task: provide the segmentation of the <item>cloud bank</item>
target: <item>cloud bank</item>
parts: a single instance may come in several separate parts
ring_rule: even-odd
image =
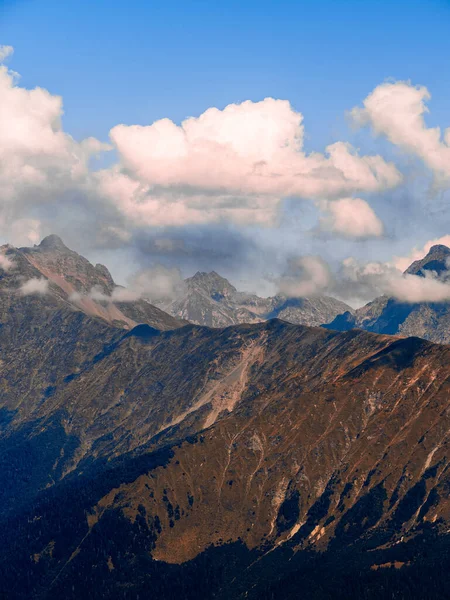
[[[86,296],[97,302],[104,303],[122,303],[133,302],[143,299],[155,304],[172,302],[181,295],[184,289],[184,282],[180,270],[176,268],[168,268],[162,265],[153,265],[153,266],[139,271],[130,276],[127,287],[117,286],[113,289],[110,295],[106,294],[100,287],[94,286]],[[83,294],[75,291],[70,297],[71,301],[76,302],[82,299]]]
[[[77,202],[80,210],[86,205],[99,215],[97,237],[111,237],[123,243],[129,241],[129,230],[137,228],[226,223],[272,227],[278,225],[282,200],[286,198],[313,199],[338,199],[360,193],[374,193],[397,186],[403,178],[394,164],[377,155],[361,155],[349,143],[339,141],[326,147],[323,153],[305,153],[303,115],[294,109],[288,101],[268,98],[258,102],[247,101],[226,106],[223,110],[212,107],[199,116],[186,119],[179,125],[166,118],[147,125],[117,125],[110,130],[110,144],[91,137],[78,142],[63,130],[61,118],[63,113],[63,99],[39,87],[29,90],[20,85],[19,76],[2,64],[0,68],[0,228],[13,228],[15,238],[24,242],[34,242],[48,224],[41,222],[48,205]],[[116,149],[118,161],[107,169],[91,170],[91,157]],[[346,205],[342,201],[330,209],[338,227],[349,228],[335,213]],[[1,46],[0,62],[12,53],[11,47]]]
[[[42,236],[55,231],[81,247],[117,250],[132,248],[144,268],[127,289],[117,288],[112,294],[121,299],[147,297],[149,293],[174,297],[182,275],[171,267],[177,259],[190,264],[200,259],[216,269],[215,260],[231,265],[228,254],[242,254],[233,264],[252,260],[277,271],[272,278],[286,295],[313,295],[321,293],[358,294],[360,298],[386,290],[404,298],[404,281],[388,270],[395,266],[402,270],[427,249],[414,248],[410,256],[394,256],[383,276],[365,273],[349,276],[349,263],[333,270],[321,256],[322,250],[312,237],[341,246],[356,243],[352,248],[394,236],[391,225],[395,207],[387,207],[392,191],[406,181],[396,164],[377,153],[364,152],[342,140],[328,145],[320,152],[306,152],[304,116],[286,100],[270,98],[208,109],[177,124],[168,118],[145,124],[117,124],[111,128],[108,142],[89,137],[79,142],[62,129],[63,99],[40,87],[28,89],[21,85],[19,75],[3,64],[14,53],[11,46],[0,46],[0,235],[17,246],[37,243]],[[380,84],[350,114],[354,124],[368,127],[404,152],[421,160],[442,189],[450,189],[450,129],[430,128],[425,121],[430,94],[427,88],[400,81]],[[295,229],[287,205],[318,207],[315,224],[301,230],[306,251],[287,246],[285,231]],[[415,283],[409,296],[420,297],[417,286],[428,285],[434,298],[445,293],[434,280]],[[94,169],[92,158],[112,151],[112,164],[106,168]],[[287,257],[300,252],[309,256],[291,260],[284,276],[279,276]],[[155,263],[155,257],[166,259],[169,266],[148,269],[148,261]],[[438,232],[433,243],[449,243],[450,239]],[[152,290],[145,281],[154,281]]]
[[[366,302],[378,296],[385,295],[406,303],[434,303],[450,301],[450,280],[438,276],[432,271],[428,271],[422,276],[411,274],[405,274],[391,263],[372,262],[364,263],[358,261],[352,257],[345,259],[334,273],[326,262],[319,257],[304,256],[291,259],[287,274],[278,280],[279,292],[292,297],[305,297],[324,294],[338,297],[352,305],[359,300]]]

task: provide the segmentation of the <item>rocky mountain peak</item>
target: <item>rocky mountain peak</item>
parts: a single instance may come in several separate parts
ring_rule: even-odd
[[[14,269],[4,273],[0,283],[4,290],[18,290],[24,281],[32,279],[44,279],[48,281],[49,288],[45,298],[46,303],[52,302],[84,313],[97,319],[101,319],[118,327],[131,328],[140,323],[145,323],[159,330],[164,330],[180,327],[186,323],[171,316],[148,302],[136,298],[128,299],[122,295],[122,302],[112,296],[116,286],[109,270],[102,264],[93,265],[88,259],[67,247],[59,236],[53,234],[44,238],[38,246],[17,248],[7,245],[3,246],[3,251],[14,265]]]
[[[190,278],[186,280],[189,287],[201,288],[209,294],[216,294],[227,295],[236,293],[236,288],[226,279],[214,271],[209,272],[198,272]]]
[[[107,267],[99,263],[95,264],[95,269],[99,275],[101,277],[106,281],[108,282],[108,285],[113,287],[115,285],[112,276]]]
[[[430,249],[428,255],[433,255],[437,253],[443,253],[447,255],[450,255],[450,248],[442,244],[436,244],[438,245],[433,245]]]
[[[69,250],[60,237],[54,234],[50,234],[44,238],[38,246],[39,249],[46,251],[50,250],[69,251]]]
[[[438,244],[431,247],[429,251],[425,257],[412,263],[405,272],[407,274],[423,275],[423,271],[434,271],[439,275],[448,270],[448,262],[450,258],[450,248],[442,244]]]

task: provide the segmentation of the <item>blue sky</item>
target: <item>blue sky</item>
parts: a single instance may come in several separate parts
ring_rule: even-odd
[[[433,94],[431,123],[450,123],[448,60],[450,53],[450,2],[441,0],[315,1],[188,1],[46,0],[11,0],[4,3],[0,21],[0,40],[15,47],[14,68],[21,74],[23,86],[31,87],[40,85],[64,97],[65,128],[78,139],[90,134],[105,140],[110,128],[118,123],[150,123],[163,116],[178,122],[187,116],[200,114],[210,106],[221,107],[248,99],[260,100],[267,96],[289,99],[295,108],[304,114],[308,132],[307,144],[310,149],[319,149],[340,136],[346,125],[343,115],[386,78],[407,79],[427,86]]]
[[[111,138],[114,149],[90,160],[95,169],[113,167],[105,174],[116,195],[113,202],[92,173],[85,173],[83,182],[70,180],[75,164],[60,165],[64,153],[79,157],[84,150],[65,136],[65,151],[57,157],[50,143],[44,167],[36,151],[38,138],[51,130],[52,101],[38,124],[43,129],[25,150],[17,144],[22,166],[42,169],[50,187],[29,191],[0,170],[0,177],[15,191],[5,202],[0,195],[0,237],[4,239],[14,231],[21,241],[55,231],[91,258],[106,261],[122,283],[133,270],[158,263],[181,268],[184,276],[198,269],[217,269],[238,282],[263,289],[262,279],[275,280],[295,256],[314,255],[328,261],[335,271],[343,259],[392,261],[449,234],[450,171],[432,159],[437,154],[446,162],[447,145],[443,134],[436,147],[426,145],[432,127],[450,127],[450,81],[448,61],[450,54],[450,0],[339,1],[199,1],[33,0],[0,0],[0,44],[15,47],[5,64],[21,78],[7,85],[30,90],[38,86],[63,99],[63,131],[78,142],[92,136],[105,143],[120,124],[148,126],[165,117],[178,125],[189,116],[198,117],[212,106],[221,109],[250,100],[256,103],[268,97],[291,102],[292,110],[289,117],[279,103],[268,112],[281,126],[297,112],[303,113],[305,130],[302,152],[319,152],[322,161],[329,143],[348,142],[361,157],[378,154],[385,165],[392,160],[402,180],[381,185],[382,174],[376,184],[355,185],[335,196],[325,187],[323,192],[278,194],[277,216],[265,217],[259,203],[261,187],[237,193],[233,172],[211,183],[206,169],[204,183],[193,165],[195,183],[184,170],[174,185],[168,168],[166,180],[148,171],[149,157],[156,158],[146,136],[152,128],[135,139],[132,127],[121,130],[121,140]],[[387,81],[393,84],[392,93],[402,81],[411,82],[404,95],[405,104],[397,116],[403,131],[367,110],[362,129],[351,126],[347,113]],[[423,96],[425,125],[408,140],[408,103],[416,85],[426,86],[432,97]],[[349,232],[349,212],[360,210],[371,223],[367,231]],[[161,213],[180,215],[186,206],[195,209],[185,219],[160,219]],[[115,178],[119,170],[130,197],[120,196]],[[13,122],[15,94],[4,112],[5,123]],[[255,218],[233,214],[231,206],[254,210]],[[334,202],[345,197],[360,198],[367,206]],[[237,127],[234,140],[239,147],[246,134]],[[136,202],[133,184],[147,187]],[[98,234],[101,230],[115,231],[115,241]],[[34,119],[39,112],[32,101],[26,109]],[[0,131],[0,153],[10,149]],[[57,168],[60,186],[56,191],[51,179]],[[259,225],[262,218],[274,220],[270,227]],[[279,168],[285,166],[286,156],[280,154]],[[338,211],[348,211],[344,225]],[[175,141],[168,133],[162,145]],[[160,211],[151,214],[154,199]],[[22,235],[27,227],[33,234]]]

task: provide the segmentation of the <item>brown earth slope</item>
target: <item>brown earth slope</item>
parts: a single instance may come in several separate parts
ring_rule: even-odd
[[[164,333],[143,325],[126,334],[105,328],[102,342],[84,347],[85,329],[64,318],[62,327],[54,328],[55,343],[67,343],[68,359],[60,361],[53,384],[41,379],[53,355],[38,352],[43,334],[27,339],[28,363],[20,367],[21,340],[5,349],[2,378],[3,429],[0,452],[3,477],[0,558],[3,592],[10,598],[145,598],[155,594],[163,598],[296,598],[312,576],[316,586],[303,597],[364,597],[318,594],[325,583],[315,557],[345,556],[359,577],[386,577],[383,565],[401,562],[407,570],[423,561],[432,535],[436,549],[446,543],[450,520],[448,460],[450,348],[415,338],[401,339],[358,331],[339,333],[276,321],[218,329],[191,326]],[[289,570],[309,560],[303,579],[291,581]],[[283,574],[287,582],[282,594],[269,586]],[[329,579],[335,576],[340,560],[329,566]],[[384,597],[378,585],[372,597]],[[12,394],[20,379],[21,393]]]
[[[0,249],[0,254],[12,263],[9,269],[0,269],[0,302],[12,303],[22,296],[21,287],[31,280],[44,280],[48,282],[48,289],[45,295],[49,296],[62,307],[83,312],[88,315],[119,327],[129,329],[140,323],[146,323],[161,330],[173,329],[185,325],[187,322],[175,318],[141,298],[127,302],[112,301],[111,295],[115,289],[123,289],[116,286],[107,268],[101,264],[92,265],[87,259],[66,247],[58,236],[50,235],[42,240],[40,244],[31,248],[16,248],[7,244]],[[36,292],[33,296],[40,295]]]

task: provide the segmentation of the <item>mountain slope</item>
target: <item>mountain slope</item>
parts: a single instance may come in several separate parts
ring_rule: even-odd
[[[318,326],[331,320],[337,315],[345,311],[353,311],[350,307],[342,302],[330,297],[298,298],[288,298],[282,295],[268,298],[261,298],[256,295],[238,291],[224,278],[213,271],[209,273],[199,272],[192,277],[185,280],[184,290],[180,298],[170,303],[164,303],[160,306],[172,315],[196,324],[217,327],[222,327],[242,323],[256,323],[272,318],[279,318],[292,323]]]
[[[437,303],[403,303],[386,296],[381,296],[363,307],[356,310],[353,314],[347,311],[339,315],[324,327],[340,331],[347,331],[353,328],[359,328],[378,333],[394,335],[413,335],[439,343],[450,343],[450,306],[449,302]],[[404,273],[423,277],[427,271],[432,271],[442,280],[446,281],[450,276],[449,265],[450,249],[442,245],[437,245],[432,247],[427,255],[422,259],[414,262]]]
[[[182,326],[186,323],[176,319],[144,300],[125,302],[112,301],[111,294],[117,288],[107,268],[99,264],[93,266],[88,260],[66,247],[58,236],[50,235],[37,246],[30,248],[17,248],[7,245],[2,248],[2,256],[13,264],[1,274],[0,285],[3,294],[15,298],[21,295],[21,286],[28,281],[44,280],[49,282],[47,295],[51,297],[62,306],[81,311],[90,316],[101,319],[118,327],[131,328],[140,323],[147,323],[161,330],[171,329]],[[41,294],[46,294],[46,288],[40,287]],[[33,295],[39,295],[39,289]]]
[[[54,389],[40,395],[36,391],[36,372],[42,375],[55,355],[38,354],[43,335],[7,347],[2,356],[6,370],[2,379],[4,415],[0,450],[2,481],[0,558],[1,590],[9,598],[138,598],[151,592],[163,598],[275,598],[294,597],[307,585],[308,598],[328,597],[322,571],[327,563],[330,580],[349,593],[338,564],[344,558],[351,582],[384,577],[384,565],[392,562],[430,566],[435,559],[424,551],[432,539],[444,560],[450,513],[448,460],[450,349],[415,338],[399,339],[357,331],[339,333],[276,321],[218,329],[191,326],[163,333],[144,325],[125,333],[99,322],[93,345],[83,346],[86,326],[75,329],[69,318],[54,333],[67,346],[70,359],[60,358]],[[13,376],[21,380],[21,392],[12,398]],[[23,351],[31,358],[15,376]],[[377,598],[392,598],[386,593],[376,584]],[[280,578],[288,583],[280,589],[275,583]],[[79,313],[70,318],[90,319]]]
[[[0,275],[0,597],[20,600],[145,598],[150,595],[166,599],[269,600],[343,598],[444,598],[450,588],[450,487],[448,451],[450,426],[450,348],[416,338],[400,338],[357,330],[342,332],[291,324],[277,319],[216,329],[191,325],[164,331],[143,323],[128,330],[72,304],[72,288],[86,298],[95,285],[107,296],[113,288],[106,268],[94,267],[53,238],[34,249],[4,248],[5,256],[16,264]],[[46,276],[50,282],[48,292],[24,293],[22,284]],[[227,282],[215,281],[208,294],[236,295]],[[366,318],[376,320],[376,303],[366,311]],[[385,319],[389,301],[382,300]]]

